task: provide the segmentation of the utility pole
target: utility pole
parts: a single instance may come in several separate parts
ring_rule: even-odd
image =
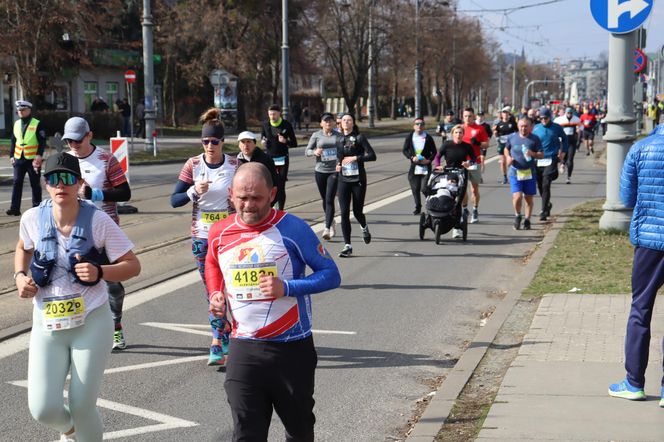
[[[368,102],[367,106],[368,122],[368,128],[375,128],[375,91],[376,93],[375,84],[375,68],[374,45],[373,12],[375,5],[375,0],[372,0],[369,5],[369,18],[368,29],[369,37],[368,56],[369,60],[368,81]]]
[[[153,37],[153,18],[151,13],[150,0],[143,0],[143,19],[142,23],[143,33],[143,53],[144,75],[144,108],[145,130],[145,141],[144,150],[149,151],[154,150],[154,139],[153,135],[156,127],[155,121],[156,115],[154,104],[154,82]]]
[[[516,101],[515,103],[516,97],[516,52],[514,52],[513,57],[513,62],[512,89],[512,103],[511,103],[513,110],[516,110]]]
[[[416,52],[415,79],[415,117],[422,117],[421,108],[421,84],[420,61],[419,38],[419,30],[420,0],[416,0],[415,30]]]
[[[289,115],[289,57],[288,34],[288,0],[282,0],[282,112],[283,118],[287,120]]]

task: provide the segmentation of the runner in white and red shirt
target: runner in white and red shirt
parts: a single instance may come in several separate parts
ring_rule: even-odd
[[[307,223],[294,215],[269,207],[277,190],[266,167],[259,163],[245,163],[237,169],[230,192],[231,200],[237,212],[213,226],[210,232],[205,278],[210,299],[210,311],[222,318],[227,312],[232,321],[233,329],[224,385],[234,422],[233,440],[267,440],[273,407],[277,411],[285,427],[288,440],[314,441],[314,418],[313,410],[314,375],[317,359],[312,336],[312,294],[334,289],[340,285],[341,278],[336,264]],[[314,271],[307,275],[307,267]]]

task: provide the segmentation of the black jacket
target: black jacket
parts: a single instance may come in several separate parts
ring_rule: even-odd
[[[288,156],[288,151],[289,147],[297,147],[297,140],[292,125],[286,120],[282,120],[281,124],[275,127],[271,125],[269,120],[265,120],[262,125],[262,130],[261,137],[267,140],[264,145],[267,154],[273,158],[275,157]],[[287,141],[285,144],[278,141],[278,135],[280,134],[285,137]]]
[[[408,159],[410,164],[409,175],[413,174],[417,163],[412,162],[412,157],[416,155],[416,153],[412,141],[413,130],[405,138],[402,151],[404,156]],[[426,132],[425,145],[421,155],[428,160],[433,161],[434,158],[437,152],[434,139]],[[427,166],[429,173],[431,170],[431,162]]]

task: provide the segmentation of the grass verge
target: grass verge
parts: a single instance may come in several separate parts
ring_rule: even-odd
[[[523,293],[524,297],[537,297],[547,293],[565,293],[575,288],[582,293],[618,294],[631,292],[631,267],[633,255],[633,248],[629,241],[629,236],[627,232],[599,230],[599,219],[603,212],[602,208],[603,201],[595,200],[576,207],[570,212],[568,220],[558,235],[553,246],[543,260],[533,280]]]

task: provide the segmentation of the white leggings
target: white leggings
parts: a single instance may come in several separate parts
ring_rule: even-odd
[[[103,425],[96,404],[107,359],[112,349],[114,324],[108,302],[88,313],[84,325],[72,329],[49,332],[44,330],[41,311],[35,308],[33,312],[33,323],[29,351],[28,382],[28,401],[30,412],[35,420],[62,433],[66,433],[75,426],[77,441],[102,441]],[[66,378],[71,368],[71,379],[69,387],[68,406],[64,402],[63,394]]]

